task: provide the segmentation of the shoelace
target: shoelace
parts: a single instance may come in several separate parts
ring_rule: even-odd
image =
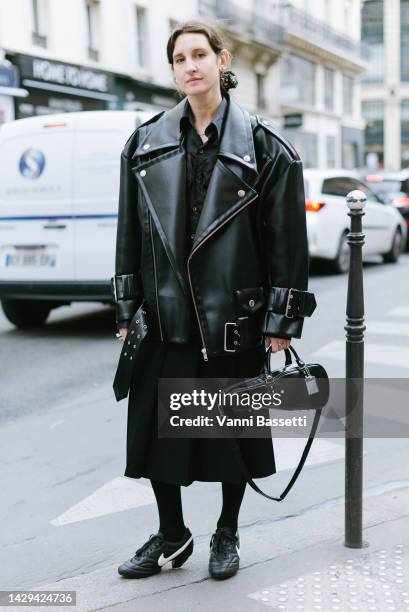
[[[163,537],[157,534],[152,534],[149,536],[149,540],[136,551],[134,556],[136,557],[137,556],[144,552],[148,551],[150,549],[154,550],[160,546],[163,542]]]
[[[237,544],[236,536],[232,535],[226,531],[220,531],[213,534],[211,541],[211,547],[215,540],[215,548],[217,553],[225,552],[224,548],[225,544],[230,543],[233,545]]]

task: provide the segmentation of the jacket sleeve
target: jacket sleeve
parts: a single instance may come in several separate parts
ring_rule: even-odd
[[[304,317],[311,315],[316,305],[314,295],[308,291],[309,258],[306,223],[305,200],[302,164],[301,159],[294,159],[288,163],[277,179],[273,179],[274,171],[267,181],[263,202],[262,223],[269,284],[262,334],[282,338],[301,337]],[[289,292],[290,289],[300,290]]]
[[[128,327],[132,318],[142,301],[142,293],[140,277],[142,230],[139,220],[137,208],[138,190],[137,181],[130,168],[130,160],[124,148],[120,161],[120,179],[115,264],[115,276],[110,279],[116,307],[116,322],[118,327]]]

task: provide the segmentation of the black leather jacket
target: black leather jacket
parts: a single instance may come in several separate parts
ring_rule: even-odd
[[[265,334],[284,338],[301,337],[304,316],[310,316],[316,306],[314,295],[308,292],[308,255],[302,163],[295,149],[262,118],[251,116],[227,94],[229,103],[218,156],[209,185],[192,247],[186,259],[186,169],[184,144],[181,140],[180,121],[186,100],[159,114],[137,128],[127,141],[122,152],[115,271],[112,283],[115,296],[118,327],[126,327],[144,298],[150,337],[159,341],[182,343],[189,341],[188,335],[192,298],[203,345],[203,356],[242,351],[261,344]]]

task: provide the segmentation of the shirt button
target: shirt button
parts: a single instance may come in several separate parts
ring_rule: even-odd
[[[198,209],[195,205],[193,208],[193,212],[197,212],[198,210]]]
[[[140,173],[140,176],[144,177],[146,175],[146,171],[144,170],[143,169]]]
[[[252,299],[249,300],[249,305],[250,307],[254,307],[255,305],[255,301]]]
[[[192,240],[195,238],[195,234],[191,234],[191,236],[190,236]]]
[[[243,190],[239,190],[238,192],[238,196],[241,197],[243,197],[245,195],[245,191]]]
[[[244,161],[249,162],[251,159],[252,158],[248,155],[246,155],[243,157]]]
[[[148,150],[146,149],[150,148],[150,144],[146,143],[148,144],[143,145],[142,149],[143,148],[144,150]]]

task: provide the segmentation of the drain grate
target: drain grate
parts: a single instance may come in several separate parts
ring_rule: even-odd
[[[307,612],[323,611],[356,612],[409,612],[409,585],[408,574],[409,548],[405,548],[402,544],[397,544],[393,548],[367,553],[341,563],[331,565],[323,570],[305,574],[277,585],[271,586],[250,594],[248,596],[280,612],[302,611]]]

